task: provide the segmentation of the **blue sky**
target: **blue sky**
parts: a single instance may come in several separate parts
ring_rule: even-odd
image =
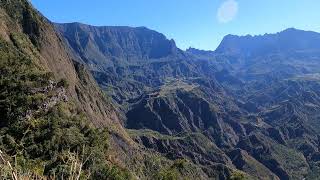
[[[93,25],[130,26],[144,26],[154,30],[158,31],[175,40],[178,46],[183,49],[190,47],[209,50],[213,50],[217,47],[224,36],[228,34],[244,35],[249,34],[256,35],[261,34],[278,32],[287,28],[292,27],[305,30],[310,30],[320,32],[320,0],[89,0],[31,0],[32,4],[50,20],[56,22],[80,22]]]

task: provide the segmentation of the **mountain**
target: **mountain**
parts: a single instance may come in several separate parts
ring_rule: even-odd
[[[254,179],[288,179],[315,178],[319,172],[316,159],[318,152],[317,118],[319,117],[318,104],[318,78],[319,54],[318,33],[291,29],[275,34],[268,34],[261,36],[226,36],[216,51],[204,51],[191,48],[184,52],[160,34],[144,28],[144,38],[137,38],[136,32],[142,28],[135,28],[113,27],[98,27],[76,23],[70,24],[55,24],[57,30],[64,36],[76,57],[92,57],[89,63],[82,58],[100,86],[113,100],[121,110],[124,124],[133,140],[149,149],[159,152],[169,159],[185,159],[201,167],[208,177],[214,179],[227,179],[232,177],[232,169],[238,169],[241,175]],[[147,42],[158,42],[166,41],[167,46],[157,46],[159,52],[170,52],[157,56],[150,56],[149,52],[154,46]],[[78,35],[81,31],[85,43],[79,43]],[[120,53],[112,52],[109,47],[118,47]],[[117,34],[121,34],[122,40],[118,40]],[[145,48],[140,44],[150,44]],[[96,34],[103,38],[96,38]]]
[[[27,0],[6,0],[0,2],[0,70],[1,74],[0,81],[0,147],[1,165],[0,176],[5,179],[45,179],[49,178],[58,179],[68,178],[73,179],[79,178],[88,179],[149,179],[153,177],[164,178],[168,176],[191,177],[196,176],[206,180],[206,174],[199,168],[188,162],[182,162],[169,160],[159,153],[146,150],[132,139],[122,124],[121,113],[106,94],[100,89],[86,65],[72,51],[61,35],[57,32],[53,24],[32,7]],[[159,52],[149,51],[150,56],[158,56]],[[154,47],[167,46],[161,42]]]
[[[219,67],[233,77],[240,79],[243,84],[241,87],[228,83],[223,82],[222,86],[236,99],[238,99],[240,108],[257,117],[274,129],[268,129],[271,138],[275,139],[278,143],[283,144],[294,149],[298,152],[302,152],[311,169],[308,178],[313,179],[317,171],[312,158],[319,151],[314,147],[318,146],[318,137],[317,132],[319,114],[318,107],[319,81],[318,76],[319,71],[318,69],[320,57],[317,40],[319,37],[320,33],[304,31],[293,29],[289,29],[276,34],[269,34],[255,37],[249,36],[238,37],[236,36],[227,36],[216,51],[214,66]],[[226,60],[225,65],[222,60]]]
[[[201,59],[204,60],[208,60],[212,59],[215,55],[215,52],[213,51],[200,50],[195,48],[191,48],[191,47],[187,49],[186,52],[188,54],[192,56],[194,56],[194,58],[201,60]]]
[[[97,158],[101,158],[107,149],[102,148],[107,141],[97,128],[116,126],[118,131],[110,134],[116,134],[122,139],[126,139],[126,133],[120,124],[117,111],[97,85],[92,76],[83,65],[73,61],[72,55],[63,42],[62,38],[56,31],[50,22],[31,6],[28,1],[20,0],[1,1],[1,66],[1,73],[6,75],[1,77],[1,137],[1,150],[2,156],[8,157],[15,156],[19,158],[19,162],[13,167],[23,175],[35,178],[54,173],[58,176],[62,175],[59,168],[65,166],[70,168],[72,164],[64,164],[59,157],[72,158],[78,153],[90,153],[90,149],[84,149],[90,146],[99,150],[100,155],[96,154]],[[34,164],[35,169],[30,169],[30,164]],[[94,145],[93,140],[102,145]],[[0,173],[5,178],[5,170]],[[88,170],[83,169],[84,176]],[[101,135],[101,139],[95,137]],[[97,161],[92,158],[92,162]],[[70,153],[69,157],[66,153]]]
[[[220,53],[232,53],[239,54],[245,56],[251,56],[264,55],[272,53],[274,54],[295,51],[318,51],[320,46],[318,42],[320,39],[319,34],[315,32],[298,30],[293,28],[290,28],[276,34],[268,34],[256,36],[246,35],[248,36],[242,36],[228,35],[224,37],[221,43],[218,47],[215,52]]]
[[[93,69],[98,70],[102,68],[101,70],[107,70],[107,68],[117,65],[117,63],[124,64],[129,64],[148,59],[155,59],[164,58],[178,53],[178,50],[173,40],[169,40],[162,34],[148,29],[144,27],[133,28],[129,27],[96,27],[78,23],[71,23],[69,24],[55,24],[56,28],[65,36],[68,43],[76,53],[78,53],[82,61],[90,65]]]
[[[25,0],[6,0],[0,2],[0,119],[0,175],[4,178],[16,177],[34,179],[52,178],[115,179],[244,179],[318,179],[320,172],[319,162],[320,124],[319,37],[319,33],[292,29],[288,29],[279,33],[256,36],[239,36],[229,35],[225,37],[216,51],[205,51],[192,48],[185,51],[180,50],[173,41],[168,39],[162,34],[144,27],[122,27],[94,26],[77,23],[55,24],[46,19]]]
[[[168,39],[163,35],[155,31],[144,28],[114,27],[98,27],[76,23],[68,24],[55,24],[57,30],[62,34],[76,56],[80,58],[80,61],[86,63],[88,67],[97,81],[104,90],[111,90],[112,96],[118,103],[122,104],[130,98],[140,96],[144,91],[149,90],[162,85],[170,78],[197,77],[203,72],[200,68],[206,68],[205,64],[196,64],[190,61],[190,59],[182,50],[178,49],[173,41]],[[77,37],[81,34],[81,40]]]

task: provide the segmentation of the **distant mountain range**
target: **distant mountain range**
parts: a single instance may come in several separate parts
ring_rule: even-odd
[[[293,51],[310,51],[314,50],[318,51],[320,46],[318,42],[319,42],[319,34],[315,32],[298,30],[293,28],[290,28],[276,34],[268,34],[257,36],[253,36],[249,35],[245,36],[240,36],[228,35],[224,37],[221,43],[216,50],[217,53],[233,53],[246,56],[259,56],[272,53],[281,53]]]

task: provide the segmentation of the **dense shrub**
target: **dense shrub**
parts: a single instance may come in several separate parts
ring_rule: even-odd
[[[244,180],[248,179],[244,173],[239,171],[234,171],[236,172],[233,172],[230,178],[230,180]]]

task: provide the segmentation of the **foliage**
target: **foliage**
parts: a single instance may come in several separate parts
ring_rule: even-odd
[[[170,169],[165,169],[160,171],[157,176],[156,179],[161,180],[178,180],[179,174],[178,170],[174,168],[168,168]]]
[[[123,170],[116,166],[110,166],[106,164],[101,164],[93,168],[92,170],[92,174],[90,178],[91,179],[101,179],[118,180],[127,180],[132,179],[131,174],[127,171]]]
[[[181,173],[182,172],[186,170],[187,162],[187,160],[183,159],[178,159],[173,162],[173,164],[168,168],[162,168],[158,173],[156,177],[156,179],[161,180],[177,180],[182,178],[180,177],[183,177]]]
[[[77,179],[94,179],[98,177],[101,179],[128,179],[131,174],[107,162],[108,132],[94,128],[89,125],[85,116],[78,111],[75,105],[71,102],[58,102],[51,107],[45,108],[45,104],[50,104],[52,100],[50,97],[55,95],[55,91],[47,88],[53,80],[52,74],[42,70],[36,65],[35,60],[19,51],[19,47],[12,44],[0,41],[0,148],[6,156],[7,160],[4,162],[11,162],[14,172],[21,177],[47,177]],[[12,169],[8,168],[8,163],[1,162],[1,176],[11,176]],[[61,81],[59,89],[65,87],[67,83],[66,79]]]
[[[247,179],[246,175],[242,172],[238,171],[234,171],[236,172],[233,172],[230,178],[230,180],[246,180]]]
[[[174,168],[179,169],[177,170],[182,170],[186,168],[187,160],[185,159],[178,159],[176,160],[175,160],[173,165],[171,166]]]
[[[40,45],[38,41],[39,38],[41,33],[40,34],[41,29],[40,26],[45,25],[43,24],[44,20],[43,16],[39,16],[37,11],[33,9],[32,5],[28,1],[22,0],[13,1],[9,0],[2,0],[0,3],[1,6],[5,11],[10,18],[17,22],[10,22],[13,23],[17,23],[21,24],[22,29],[25,34],[29,36],[28,37],[34,46],[38,48]]]
[[[60,88],[61,87],[68,88],[69,86],[69,85],[68,81],[64,78],[60,80],[57,84]]]

